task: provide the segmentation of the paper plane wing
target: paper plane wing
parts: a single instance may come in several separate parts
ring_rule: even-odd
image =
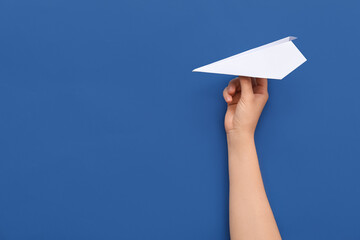
[[[252,49],[230,57],[221,60],[201,67],[193,70],[193,72],[201,72],[222,74],[263,78],[278,79],[282,79],[307,60],[293,43],[292,40],[297,39],[294,37],[287,37],[277,41]]]

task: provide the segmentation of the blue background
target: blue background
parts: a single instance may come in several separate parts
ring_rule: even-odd
[[[228,239],[228,188],[226,140],[223,128],[223,118],[226,106],[222,98],[222,91],[232,77],[190,72],[195,68],[248,49],[291,35],[300,37],[294,42],[309,60],[282,81],[270,80],[270,98],[261,118],[255,135],[262,172],[269,199],[284,239],[360,239],[359,217],[360,213],[360,161],[359,28],[359,1],[260,1],[186,0],[66,1],[0,0],[0,239]]]

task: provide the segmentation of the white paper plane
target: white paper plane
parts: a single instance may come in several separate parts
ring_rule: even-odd
[[[223,74],[241,76],[255,77],[257,78],[282,79],[306,61],[306,59],[298,49],[291,41],[297,38],[290,36],[279,40],[241,53],[201,67],[193,70],[193,72],[201,72]]]

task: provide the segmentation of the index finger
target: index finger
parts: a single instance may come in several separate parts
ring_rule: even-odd
[[[228,87],[229,91],[230,89],[229,93],[231,94],[235,94],[236,90],[238,90],[240,88],[240,84],[239,77],[237,77],[233,79],[229,82]]]

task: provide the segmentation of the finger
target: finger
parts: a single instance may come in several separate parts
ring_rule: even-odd
[[[240,85],[239,78],[236,78],[232,79],[229,83],[228,88],[227,86],[228,93],[232,96],[234,96],[236,92],[237,88],[238,90]]]
[[[250,77],[246,77],[240,76],[241,93],[242,96],[249,96],[253,95],[253,91],[252,82]]]
[[[256,78],[251,78],[252,82],[253,90],[257,85],[257,83]]]
[[[263,94],[267,93],[268,85],[268,80],[265,78],[258,78],[256,79],[257,85],[254,92],[261,94]]]
[[[223,92],[223,96],[225,101],[228,103],[232,101],[232,97],[229,93],[228,91],[228,87],[226,87]]]
[[[241,97],[241,93],[240,92],[236,92],[234,96],[232,96],[232,98],[231,102],[227,103],[230,105],[233,105],[238,103],[238,102]]]

